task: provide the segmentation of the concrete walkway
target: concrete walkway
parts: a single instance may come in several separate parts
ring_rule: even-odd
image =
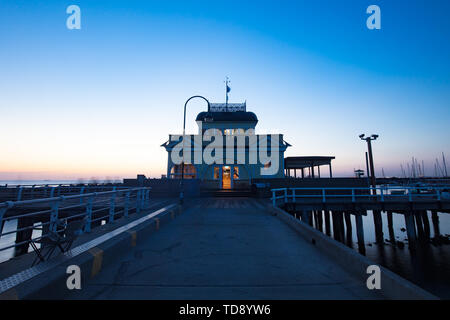
[[[146,239],[138,239],[137,246],[124,256],[117,258],[117,264],[105,269],[81,289],[71,294],[70,299],[371,299],[382,298],[374,292],[367,289],[365,284],[346,272],[276,217],[269,214],[256,199],[237,198],[225,199],[199,199],[180,216]]]

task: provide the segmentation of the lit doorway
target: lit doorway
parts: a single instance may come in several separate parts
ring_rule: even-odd
[[[222,189],[231,189],[231,167],[229,166],[223,166],[222,169]]]

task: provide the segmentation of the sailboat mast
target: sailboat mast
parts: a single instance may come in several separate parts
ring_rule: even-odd
[[[445,177],[448,177],[448,175],[446,163],[445,156],[443,152],[442,151],[443,165],[444,169]]]
[[[425,177],[425,173],[424,160],[422,160],[422,176]]]

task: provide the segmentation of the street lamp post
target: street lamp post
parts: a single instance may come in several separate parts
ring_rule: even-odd
[[[198,95],[194,95],[196,96],[193,96],[188,99],[187,100],[184,105],[184,110],[183,131],[183,140],[182,161],[181,168],[182,174],[181,172],[180,192],[180,204],[183,204],[184,194],[184,156],[185,148],[184,150],[185,134],[186,114],[186,108],[189,101],[195,98],[200,98],[206,101],[208,105],[208,114],[210,111],[210,102],[205,97]]]
[[[370,136],[366,137],[365,134],[361,134],[358,138],[367,142],[369,162],[370,172],[370,182],[372,189],[372,194],[376,197],[376,180],[374,166],[373,155],[372,150],[372,146],[371,142],[379,137],[377,134],[373,134]],[[375,229],[376,241],[377,243],[381,243],[384,241],[383,238],[382,222],[381,213],[379,210],[373,210],[373,216]]]
[[[368,137],[365,137],[365,134],[362,134],[359,136],[361,140],[363,140],[367,142],[368,150],[369,161],[370,169],[370,175],[371,185],[374,189],[376,186],[376,180],[375,175],[373,157],[371,140],[376,140],[379,136],[375,134],[372,135]]]

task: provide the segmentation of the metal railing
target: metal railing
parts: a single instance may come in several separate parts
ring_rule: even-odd
[[[0,252],[12,248],[22,247],[27,252],[30,241],[38,241],[49,236],[49,230],[54,232],[63,221],[66,225],[72,221],[83,219],[84,223],[83,232],[90,232],[93,226],[112,222],[119,216],[127,216],[132,213],[138,213],[150,206],[149,195],[151,188],[147,187],[137,188],[115,188],[110,191],[84,193],[73,195],[63,195],[55,197],[16,201],[0,202]],[[5,225],[12,220],[17,220],[17,226],[7,230],[3,230]],[[15,234],[17,239],[8,241],[2,241],[5,236],[11,238]],[[22,235],[29,233],[25,240],[17,236],[18,232]]]
[[[35,199],[40,198],[47,198],[56,196],[89,193],[96,192],[111,191],[115,188],[118,189],[122,188],[124,189],[128,187],[109,185],[83,185],[57,184],[35,184],[33,185],[12,185],[0,186],[0,202],[9,201],[18,201]]]
[[[359,200],[378,201],[382,202],[400,200],[408,201],[410,202],[420,200],[450,200],[449,186],[435,187],[428,186],[424,187],[383,186],[378,187],[362,188],[285,188],[271,189],[272,193],[272,203],[275,207],[278,200],[283,199],[284,203],[291,201],[295,203],[297,200],[306,199],[321,199],[321,202],[325,203],[330,200],[343,199],[355,202]]]

